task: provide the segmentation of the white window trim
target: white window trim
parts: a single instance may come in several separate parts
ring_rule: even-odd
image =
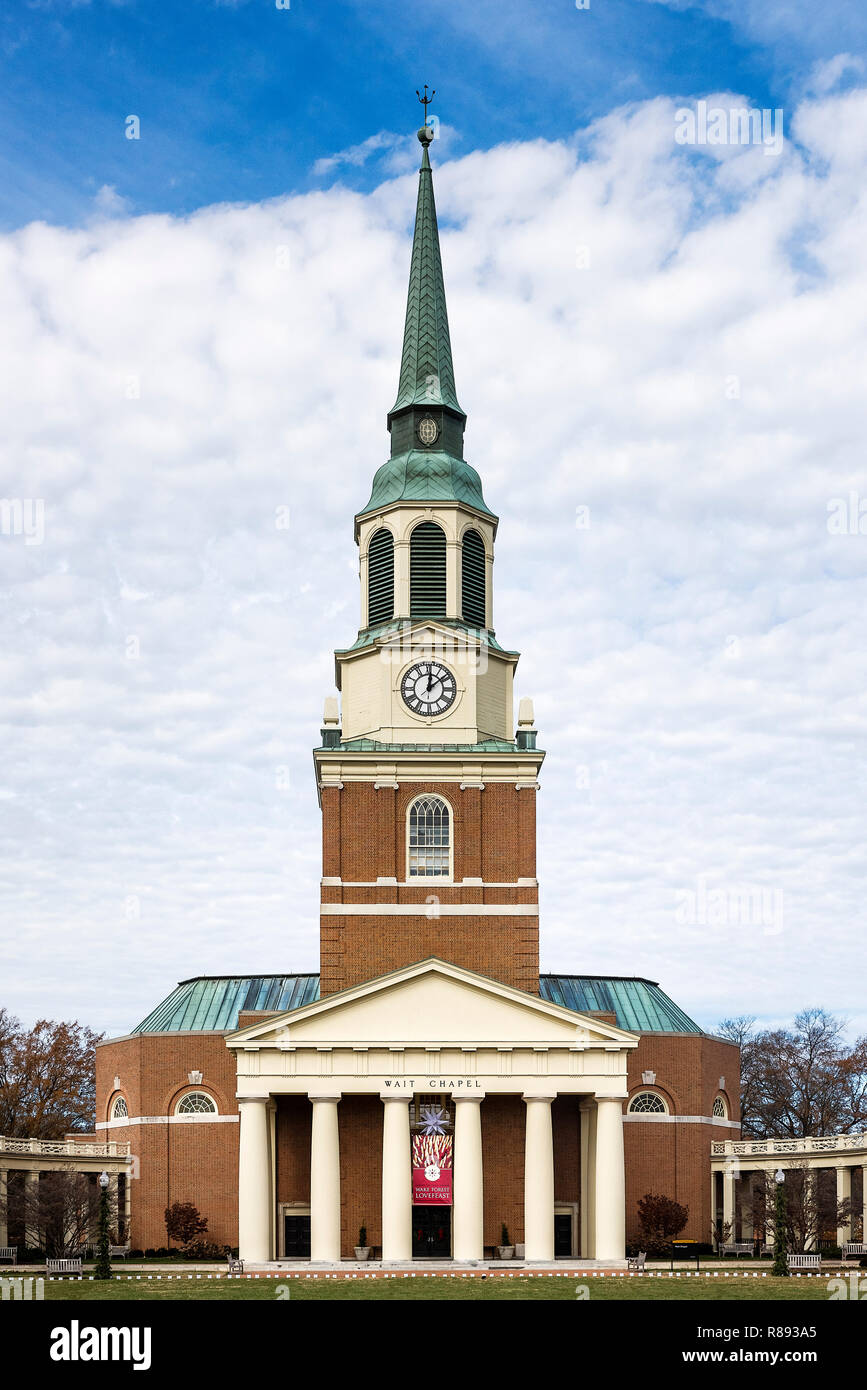
[[[439,792],[424,792],[413,798],[407,805],[405,819],[405,872],[408,886],[416,887],[421,885],[454,883],[454,831],[455,821],[453,805]],[[448,873],[443,875],[410,875],[410,819],[413,808],[422,800],[438,800],[447,808],[449,816],[449,862]]]
[[[195,1118],[199,1116],[212,1118],[219,1113],[219,1108],[216,1100],[208,1091],[198,1087],[187,1091],[179,1097],[174,1108],[174,1115],[181,1115],[185,1118]],[[214,1110],[206,1111],[182,1111],[180,1107],[189,1097],[201,1095],[211,1102]]]
[[[665,1097],[657,1091],[649,1087],[645,1086],[630,1097],[627,1107],[627,1114],[644,1117],[670,1115],[670,1108]],[[632,1109],[635,1102],[645,1095],[651,1096],[660,1101],[664,1109],[652,1111],[637,1111]]]
[[[121,1094],[116,1096],[112,1102],[109,1119],[113,1121],[129,1120],[129,1108],[125,1096]],[[116,1114],[117,1106],[122,1102],[126,1108],[126,1114],[122,1116]]]

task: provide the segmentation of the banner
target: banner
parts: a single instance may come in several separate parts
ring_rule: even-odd
[[[415,1134],[412,1139],[412,1200],[414,1205],[452,1205],[452,1165],[453,1141],[451,1136],[439,1134]]]

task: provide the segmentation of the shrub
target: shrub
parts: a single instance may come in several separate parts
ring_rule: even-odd
[[[168,1239],[180,1244],[185,1251],[207,1232],[208,1220],[200,1215],[198,1208],[192,1202],[175,1202],[165,1210],[164,1217]]]
[[[183,1258],[193,1260],[205,1260],[212,1261],[225,1259],[229,1248],[206,1240],[200,1240],[189,1244],[183,1251]]]
[[[661,1254],[669,1252],[672,1241],[686,1225],[690,1208],[660,1194],[647,1193],[638,1203],[639,1223],[642,1235],[642,1244],[649,1254]]]

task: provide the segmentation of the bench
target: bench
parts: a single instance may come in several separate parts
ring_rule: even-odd
[[[73,1258],[55,1258],[46,1260],[46,1273],[50,1276],[71,1274],[80,1276],[82,1272],[82,1261],[80,1257]]]
[[[867,1256],[867,1246],[862,1242],[846,1242],[842,1249],[842,1256],[844,1259]],[[2,1257],[2,1250],[0,1250],[0,1257]]]
[[[17,1246],[0,1246],[0,1260],[5,1260],[9,1261],[13,1264],[17,1263]]]
[[[118,1258],[125,1259],[129,1251],[130,1247],[127,1245],[109,1245],[109,1256],[111,1259]]]
[[[723,1245],[720,1249],[720,1255],[724,1257],[731,1255],[738,1257],[743,1254],[752,1256],[754,1248],[753,1242],[745,1242],[741,1241]]]
[[[646,1263],[647,1252],[639,1252],[636,1256],[627,1258],[627,1271],[644,1272]]]
[[[787,1255],[787,1264],[789,1269],[810,1269],[819,1271],[821,1267],[821,1256],[817,1253],[796,1253]]]
[[[229,1274],[235,1273],[244,1274],[244,1261],[237,1257],[231,1255],[227,1255],[227,1270]]]

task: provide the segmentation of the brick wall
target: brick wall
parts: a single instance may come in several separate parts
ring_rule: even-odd
[[[625,1122],[627,1242],[635,1244],[639,1238],[637,1203],[648,1191],[667,1196],[689,1207],[689,1220],[682,1235],[705,1243],[710,1240],[712,1216],[711,1201],[710,1142],[739,1137],[739,1131],[720,1124],[658,1122],[653,1120]],[[673,1115],[711,1117],[714,1098],[719,1094],[719,1077],[725,1077],[730,1119],[739,1121],[739,1049],[734,1045],[717,1039],[691,1035],[643,1034],[638,1048],[630,1056],[628,1076],[630,1093],[647,1089],[657,1091],[665,1098]],[[656,1073],[655,1085],[642,1084],[641,1073],[647,1069]]]
[[[192,1201],[209,1221],[207,1237],[219,1244],[237,1245],[238,1122],[153,1123],[119,1126],[97,1132],[99,1138],[130,1142],[135,1160],[131,1190],[131,1246],[143,1249],[168,1245],[163,1213],[174,1201]],[[125,1096],[130,1116],[160,1120],[171,1115],[184,1092],[202,1089],[214,1097],[221,1115],[238,1115],[234,1060],[225,1045],[223,1033],[145,1035],[107,1043],[96,1048],[96,1120],[107,1120],[117,1093]],[[203,1073],[202,1085],[190,1085],[187,1074],[194,1069]],[[119,1092],[114,1085],[115,1075],[121,1081]]]
[[[461,793],[457,784],[424,783],[401,785],[398,790],[376,789],[370,783],[347,783],[343,789],[323,788],[323,876],[341,878],[342,884],[322,887],[323,904],[371,905],[371,914],[323,914],[321,921],[321,992],[323,996],[434,955],[507,984],[538,994],[538,916],[436,915],[437,905],[539,906],[536,886],[511,887],[465,886],[460,881],[467,877],[481,878],[488,884],[514,884],[518,878],[535,877],[535,794],[531,791],[517,792],[513,784],[490,784],[482,791],[470,788]],[[410,801],[423,792],[442,795],[453,808],[454,882],[448,885],[421,880],[409,887],[386,885],[355,887],[387,876],[406,883],[406,816]],[[384,915],[375,912],[378,905],[430,905],[427,915]]]

